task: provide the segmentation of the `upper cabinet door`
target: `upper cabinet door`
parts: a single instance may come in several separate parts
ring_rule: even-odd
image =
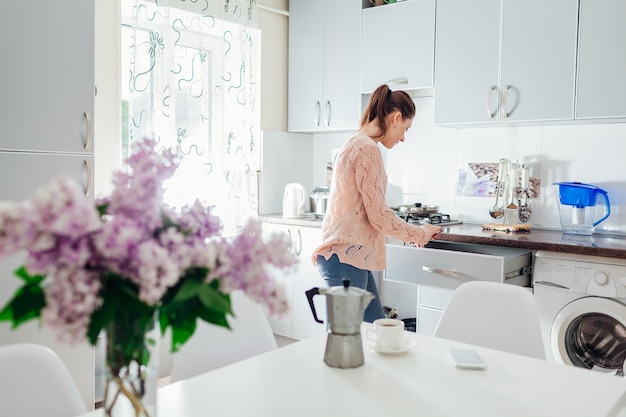
[[[435,19],[435,0],[408,0],[403,2],[376,7],[365,8],[362,12],[361,57],[361,93],[371,93],[381,84],[386,83],[393,89],[409,89],[433,88]]]
[[[495,123],[497,119],[497,112],[499,105],[499,80],[498,75],[499,61],[500,11],[500,0],[437,0],[437,10],[435,60],[435,124]]]
[[[573,109],[578,0],[555,0],[547,2],[540,0],[481,0],[469,2],[462,0],[438,0],[437,5],[437,18],[435,88],[435,123],[444,125],[482,123],[561,120],[573,120]]]
[[[0,103],[0,122],[2,133],[0,148],[6,150],[85,153],[93,153],[92,130],[94,107],[94,0],[59,0],[55,1],[10,1],[3,5],[3,11],[0,15],[0,38],[2,42],[2,75],[0,79],[0,89],[2,96]]]
[[[578,68],[576,119],[626,117],[626,53],[625,43],[626,39],[626,3],[622,0],[581,0],[580,13]]]
[[[322,126],[324,130],[343,131],[350,131],[358,128],[361,111],[360,82],[360,64],[361,2],[356,0],[324,0],[324,58],[323,81],[323,115]]]
[[[288,125],[289,131],[300,132],[341,131],[352,130],[358,127],[360,114],[360,24],[361,2],[357,0],[291,0],[289,8],[289,40]]]
[[[577,27],[578,21],[578,0],[503,0],[503,7],[501,66],[501,102],[500,121],[552,121],[573,119],[575,80]]]
[[[289,69],[288,92],[288,123],[290,131],[305,131],[321,129],[322,90],[323,58],[323,1],[291,0],[289,7]]]

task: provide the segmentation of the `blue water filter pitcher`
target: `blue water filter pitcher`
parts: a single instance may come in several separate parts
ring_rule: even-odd
[[[559,203],[559,211],[562,230],[565,233],[584,235],[590,235],[594,233],[595,227],[610,216],[610,206],[608,194],[605,190],[593,185],[577,182],[561,182],[553,184],[558,187]],[[601,211],[598,199],[600,195],[604,203]]]

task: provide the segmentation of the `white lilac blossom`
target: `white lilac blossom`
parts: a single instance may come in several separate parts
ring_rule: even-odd
[[[240,289],[274,316],[283,315],[289,307],[284,288],[272,277],[271,268],[287,269],[296,263],[296,257],[290,251],[290,242],[285,235],[273,235],[269,242],[264,241],[259,223],[251,221],[234,237],[222,237],[222,224],[211,208],[197,201],[177,211],[163,203],[163,181],[172,176],[180,159],[171,149],[155,151],[156,141],[146,140],[135,145],[135,153],[127,159],[127,169],[114,174],[114,190],[110,196],[95,201],[85,196],[81,187],[72,179],[59,177],[37,190],[29,201],[0,204],[0,257],[26,252],[25,271],[15,273],[34,281],[36,275],[42,275],[40,288],[45,301],[43,306],[33,306],[32,317],[20,317],[12,304],[18,294],[0,312],[0,320],[11,320],[15,323],[42,316],[44,324],[57,331],[61,340],[78,343],[86,337],[95,345],[97,333],[115,319],[118,310],[132,308],[147,316],[159,311],[162,330],[171,325],[175,335],[172,346],[180,346],[190,337],[189,322],[200,318],[226,327],[225,315],[231,314],[229,293]]]

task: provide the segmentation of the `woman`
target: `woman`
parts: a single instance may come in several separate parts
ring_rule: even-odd
[[[412,123],[415,113],[415,106],[409,95],[403,91],[391,91],[387,85],[381,85],[372,94],[360,122],[360,129],[345,142],[336,159],[326,213],[322,225],[323,243],[313,252],[313,262],[329,286],[340,286],[344,278],[350,278],[350,285],[365,289],[375,295],[364,314],[364,321],[371,322],[379,318],[385,317],[372,271],[384,270],[386,266],[385,253],[385,236],[390,236],[421,247],[442,231],[441,227],[428,224],[418,226],[407,223],[395,214],[385,202],[387,179],[379,143],[389,150],[399,142],[404,142],[404,135]]]

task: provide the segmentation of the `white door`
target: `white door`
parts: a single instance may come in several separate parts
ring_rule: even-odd
[[[323,2],[318,0],[292,0],[289,6],[290,10],[289,25],[289,64],[288,97],[288,125],[289,131],[313,131],[321,129],[322,112],[323,34]]]
[[[352,0],[324,0],[324,48],[322,128],[326,130],[352,130],[358,128],[361,111],[360,82],[360,64],[361,6],[360,2]]]
[[[16,1],[4,2],[0,16],[0,31],[2,64],[0,112],[1,149],[7,150],[94,153],[90,138],[94,111],[94,0],[60,0],[55,1]]]
[[[361,93],[370,93],[383,83],[388,83],[392,89],[404,89],[433,88],[434,56],[435,0],[415,0],[402,2],[382,7],[370,7],[362,10],[361,61]],[[385,58],[381,59],[384,50]]]
[[[503,7],[501,63],[501,85],[502,103],[499,115],[501,121],[573,120],[575,78],[578,0],[503,0]]]
[[[500,92],[498,86],[499,81],[498,76],[500,26],[500,0],[437,0],[437,10],[435,60],[435,124],[496,123]]]
[[[626,14],[626,3],[622,0],[581,0],[580,14],[576,119],[611,117],[626,117],[626,70],[626,49],[623,44],[626,39],[626,26],[623,21]]]
[[[0,201],[19,201],[29,198],[37,188],[49,182],[51,178],[61,174],[68,175],[82,184],[86,193],[91,193],[93,156],[72,155],[34,154],[15,152],[0,152]],[[49,328],[41,327],[37,321],[32,321],[12,330],[9,322],[0,322],[0,344],[24,343],[28,342],[42,344],[50,347],[58,354],[69,369],[89,409],[94,407],[95,378],[94,349],[85,341],[82,345],[72,346],[58,341],[55,334]],[[8,302],[22,282],[12,274],[24,260],[24,255],[21,254],[0,260],[0,310]]]

